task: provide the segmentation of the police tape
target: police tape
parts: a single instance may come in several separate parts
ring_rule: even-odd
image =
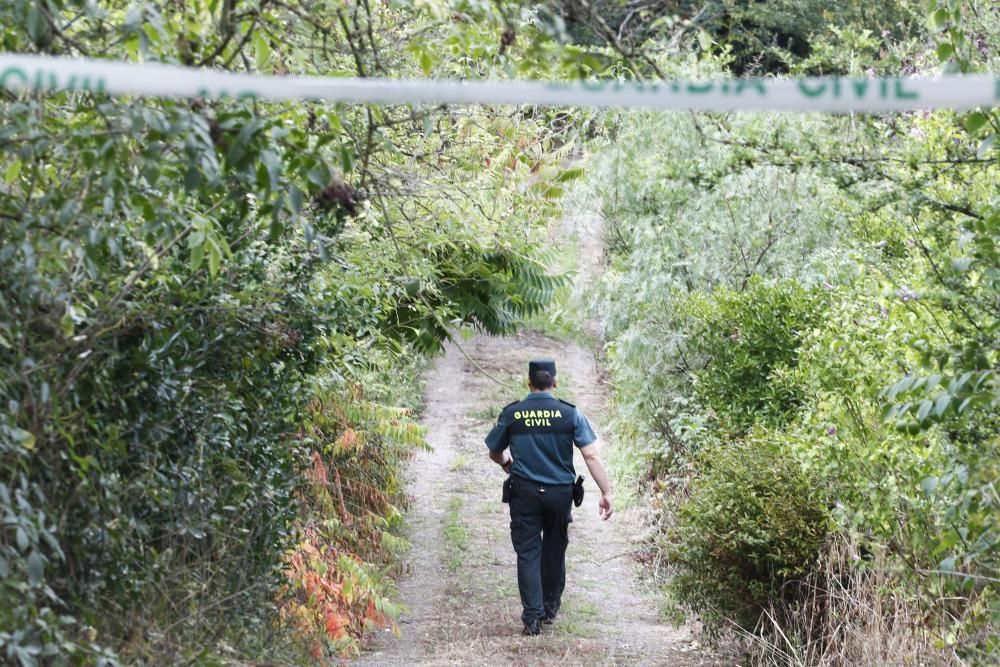
[[[859,78],[824,77],[796,79],[765,78],[643,82],[601,81],[554,82],[485,80],[481,81],[410,80],[242,74],[153,63],[121,63],[101,60],[0,53],[0,89],[46,91],[87,91],[112,95],[218,98],[250,98],[264,100],[321,100],[334,102],[389,104],[403,103],[494,104],[639,108],[714,111],[759,110],[841,112],[901,111],[938,108],[965,109],[996,106],[1000,101],[1000,75],[945,76],[930,78],[908,77]]]

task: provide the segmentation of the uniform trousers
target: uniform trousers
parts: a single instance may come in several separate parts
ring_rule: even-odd
[[[522,608],[522,620],[526,625],[545,617],[554,618],[559,609],[565,584],[565,554],[568,543],[568,526],[571,521],[572,484],[550,485],[531,481],[514,475],[512,479],[512,487],[510,496],[511,538],[517,557],[517,576]]]

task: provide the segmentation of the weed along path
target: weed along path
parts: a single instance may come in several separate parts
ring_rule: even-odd
[[[424,420],[433,451],[419,453],[408,472],[414,501],[409,517],[409,538],[414,545],[408,559],[409,574],[401,583],[402,600],[409,610],[400,621],[401,639],[383,635],[357,664],[372,665],[690,665],[716,663],[702,656],[689,630],[660,624],[655,600],[636,579],[631,558],[634,518],[629,511],[620,511],[608,522],[599,520],[596,485],[588,477],[586,502],[574,512],[567,558],[567,587],[560,617],[538,637],[521,637],[515,559],[509,536],[507,506],[499,502],[503,472],[487,458],[482,439],[501,407],[517,396],[485,377],[454,345],[429,373]],[[605,404],[594,357],[586,349],[530,332],[507,338],[477,337],[462,346],[477,365],[502,380],[520,381],[528,358],[547,355],[559,360],[560,394],[583,409],[601,434]],[[577,454],[576,469],[585,473],[586,466]]]

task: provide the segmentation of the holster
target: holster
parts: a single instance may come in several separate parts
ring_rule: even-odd
[[[584,497],[584,489],[583,485],[584,479],[582,475],[577,477],[577,479],[573,487],[573,493],[572,493],[574,505],[578,507],[582,504]]]
[[[511,494],[513,485],[513,479],[509,474],[503,484],[502,491],[502,503],[509,503],[511,498]]]

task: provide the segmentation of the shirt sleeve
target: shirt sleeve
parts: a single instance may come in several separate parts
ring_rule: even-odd
[[[495,453],[501,452],[509,446],[509,438],[507,428],[509,423],[505,418],[503,411],[495,425],[489,432],[485,438],[485,443],[489,450]]]
[[[575,412],[574,437],[574,441],[577,447],[582,447],[591,444],[597,440],[597,436],[593,430],[587,418],[578,408]]]

